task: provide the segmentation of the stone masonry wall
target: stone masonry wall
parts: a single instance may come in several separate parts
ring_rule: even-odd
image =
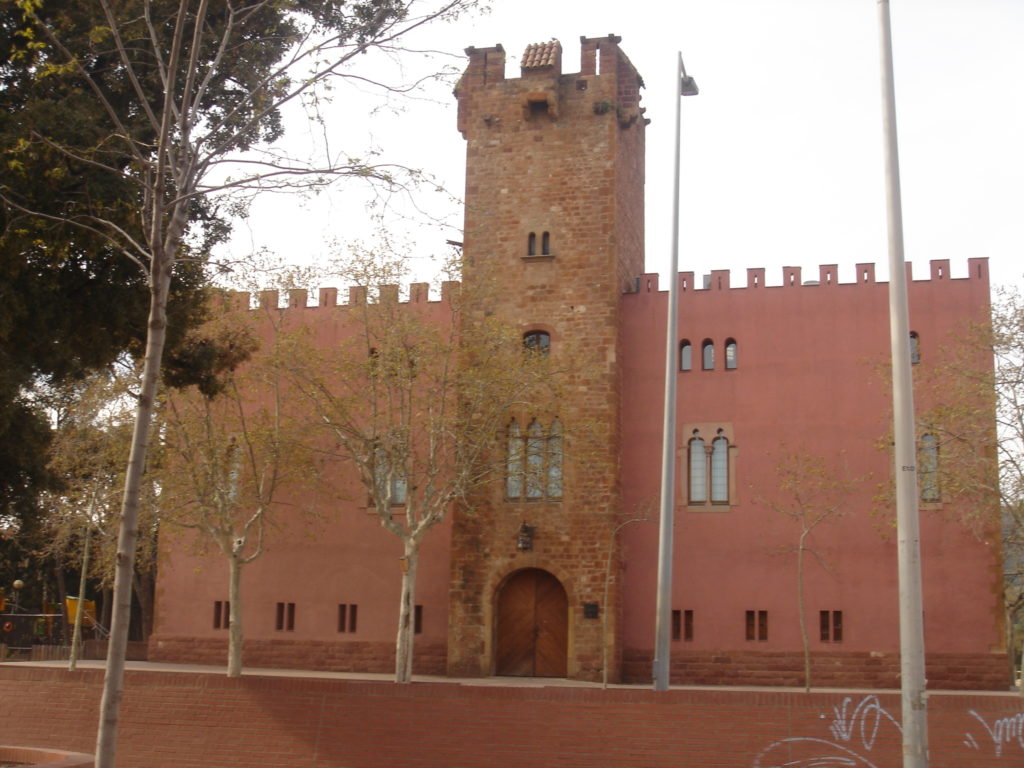
[[[459,127],[467,141],[465,252],[469,264],[464,280],[471,287],[494,281],[494,291],[480,311],[493,312],[524,331],[543,330],[551,335],[551,359],[564,370],[562,400],[513,414],[523,430],[546,406],[545,425],[557,416],[565,431],[564,496],[558,501],[508,501],[501,482],[472,500],[473,512],[454,517],[452,548],[452,584],[449,629],[449,672],[461,675],[484,675],[493,672],[495,605],[504,579],[521,567],[541,568],[558,577],[570,599],[568,676],[598,680],[602,667],[602,640],[609,540],[622,515],[619,499],[619,298],[643,267],[643,120],[639,106],[640,78],[618,46],[618,37],[583,39],[580,73],[562,75],[560,44],[547,43],[527,49],[521,78],[505,79],[503,49],[469,49],[470,63],[458,87]],[[614,551],[608,593],[609,659],[620,656],[618,555]],[[516,533],[524,522],[535,529],[532,552],[517,550]],[[598,617],[584,618],[584,604],[598,604]],[[531,232],[537,237],[535,253],[528,252]],[[548,233],[548,253],[541,246]]]

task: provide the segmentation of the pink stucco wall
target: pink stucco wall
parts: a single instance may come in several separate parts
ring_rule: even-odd
[[[822,267],[820,285],[803,285],[798,271],[786,284],[766,288],[763,270],[751,270],[749,286],[729,287],[729,272],[713,273],[710,289],[695,290],[692,273],[682,275],[678,337],[694,344],[694,370],[679,374],[678,436],[680,477],[677,498],[673,607],[694,612],[694,639],[673,644],[678,651],[715,649],[784,650],[800,648],[796,603],[795,547],[799,526],[764,503],[776,496],[778,456],[788,451],[820,457],[842,477],[861,480],[841,505],[846,516],[818,527],[812,538],[818,557],[807,560],[806,606],[813,649],[823,651],[891,652],[898,648],[896,545],[890,506],[876,497],[891,475],[889,454],[883,448],[891,412],[884,372],[889,359],[888,284],[874,281],[872,265],[861,265],[857,283],[837,284],[834,267]],[[639,292],[624,297],[623,483],[626,514],[646,512],[651,521],[624,529],[626,648],[650,649],[653,645],[660,440],[662,416],[664,325],[667,297],[654,275],[641,278]],[[948,503],[922,509],[922,542],[927,650],[931,652],[984,654],[1002,647],[1001,575],[996,542],[979,539],[955,520],[958,511]],[[932,277],[909,284],[911,327],[922,338],[922,368],[936,360],[938,350],[987,316],[989,291],[986,260],[970,259],[968,277],[950,279],[948,262],[933,262]],[[735,445],[733,504],[708,510],[689,510],[686,501],[687,424],[729,424]],[[843,610],[844,630],[842,643],[821,643],[818,631],[818,611]],[[769,611],[768,640],[750,642],[745,638],[745,611]],[[716,370],[700,370],[700,344],[707,337],[716,343]],[[722,350],[727,337],[738,341],[738,369],[724,371]]]

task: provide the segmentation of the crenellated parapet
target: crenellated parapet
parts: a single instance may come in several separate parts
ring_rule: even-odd
[[[460,285],[459,281],[443,281],[441,285],[439,298],[430,299],[430,283],[410,283],[408,300],[400,300],[400,287],[396,285],[379,285],[374,296],[367,286],[350,286],[347,290],[347,302],[339,303],[339,289],[335,287],[323,287],[318,290],[316,305],[310,305],[307,289],[290,289],[283,293],[277,290],[260,291],[256,295],[255,306],[251,292],[233,291],[228,293],[227,303],[234,310],[246,310],[255,308],[312,311],[344,308],[371,303],[408,305],[412,306],[429,304],[439,308],[450,304]]]
[[[500,129],[503,124],[514,125],[521,121],[562,119],[570,113],[577,117],[582,114],[616,120],[623,129],[640,122],[644,111],[640,106],[640,89],[644,82],[619,45],[621,38],[615,35],[593,38],[581,37],[581,60],[579,73],[562,74],[562,44],[556,40],[528,45],[521,58],[520,78],[505,78],[506,55],[502,45],[484,48],[467,47],[468,65],[454,91],[459,103],[458,127],[464,136],[478,124],[490,129]]]
[[[840,282],[838,276],[838,266],[834,264],[819,265],[817,279],[806,279],[800,267],[781,267],[782,282],[778,285],[766,285],[766,268],[748,268],[746,286],[731,286],[730,270],[713,270],[698,280],[693,271],[679,272],[679,290],[684,293],[767,289],[772,290],[800,288],[811,290],[862,285],[887,285],[886,281],[876,281],[875,263],[857,263],[855,267],[855,277],[854,281]],[[911,262],[905,264],[908,283],[918,284],[941,281],[989,281],[988,258],[967,258],[968,272],[967,277],[955,278],[951,276],[949,259],[931,260],[929,277],[922,280],[913,280]],[[634,293],[656,293],[669,290],[659,288],[659,274],[653,273],[637,277]]]

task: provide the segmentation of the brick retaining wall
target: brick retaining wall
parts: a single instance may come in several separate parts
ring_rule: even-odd
[[[579,768],[727,768],[815,764],[895,766],[900,764],[899,703],[897,694],[714,689],[653,692],[646,689],[582,687],[501,687],[429,682],[400,686],[391,683],[247,676],[233,681],[219,676],[161,672],[128,672],[119,743],[119,765],[125,768],[409,768],[551,768],[558,765]],[[91,751],[103,676],[99,670],[77,671],[10,666],[0,667],[0,722],[7,743]],[[1011,693],[940,693],[929,697],[931,768],[1007,768],[1024,764],[1024,700]]]
[[[801,653],[792,651],[680,651],[673,649],[671,659],[671,682],[678,685],[719,685],[802,686],[804,661]],[[814,652],[812,656],[812,684],[822,687],[899,688],[900,660],[896,653],[844,652]],[[1011,680],[1005,653],[977,654],[936,654],[927,655],[926,679],[931,690],[1006,690]],[[651,652],[628,650],[624,656],[624,682],[641,683],[652,680]]]

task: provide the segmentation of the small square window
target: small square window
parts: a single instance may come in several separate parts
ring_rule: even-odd
[[[766,641],[768,638],[768,612],[764,610],[748,610],[746,613],[746,640],[751,641]]]
[[[338,604],[338,627],[337,631],[340,633],[354,633],[357,627],[358,607],[356,604]]]
[[[819,612],[820,632],[820,638],[822,642],[842,642],[843,636],[843,618],[842,611],[837,610],[833,611],[824,610]]]
[[[275,629],[279,631],[294,631],[295,623],[295,603],[289,602],[278,602],[276,606],[275,625]]]

